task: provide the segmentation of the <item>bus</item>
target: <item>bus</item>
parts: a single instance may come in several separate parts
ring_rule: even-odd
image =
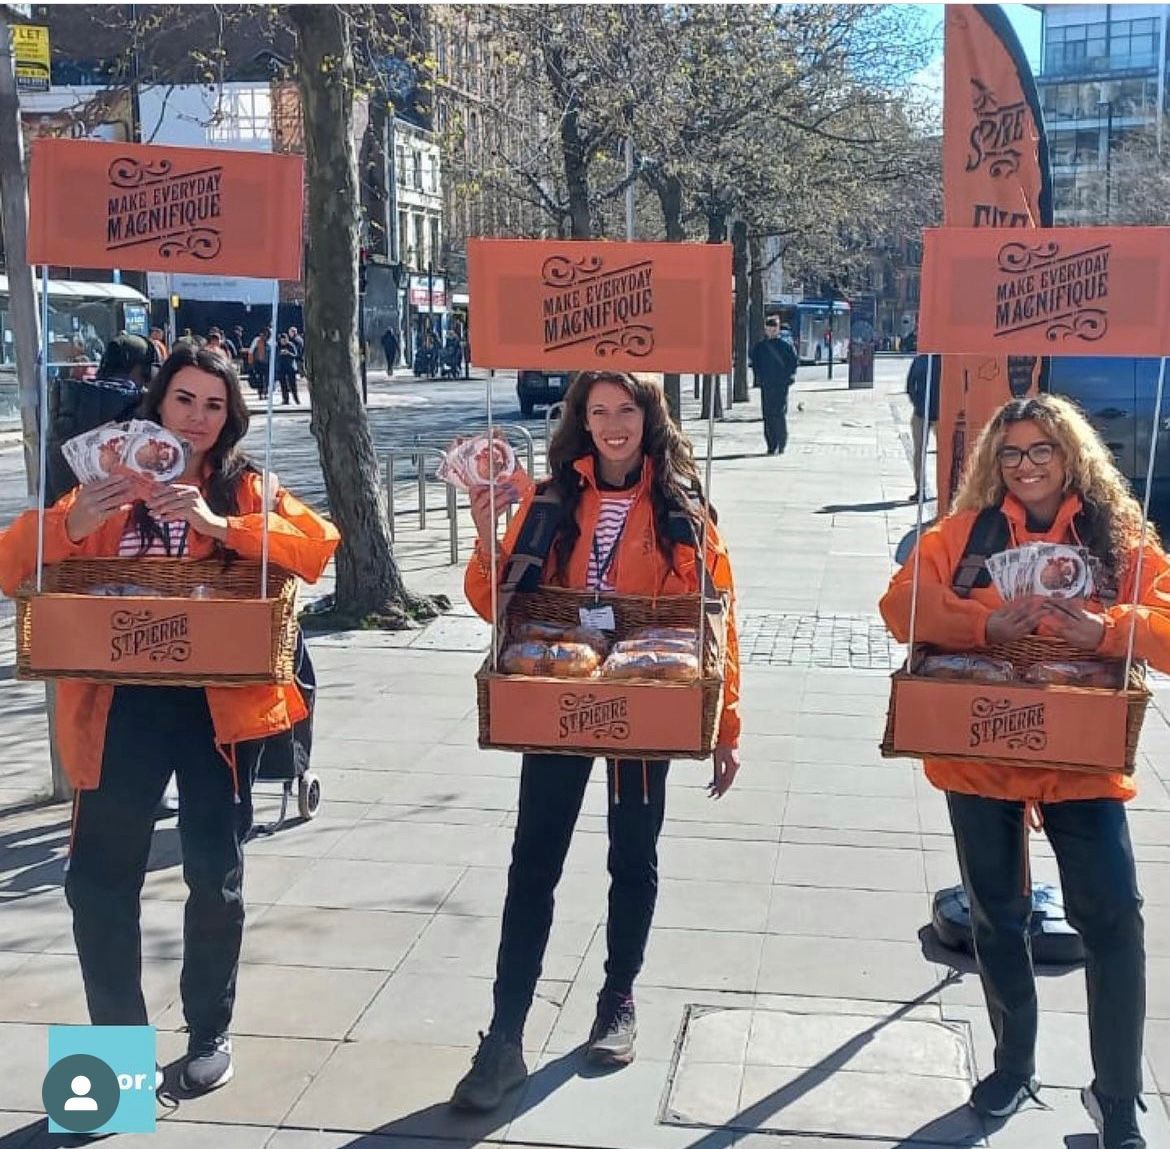
[[[147,336],[149,332],[149,301],[143,294],[123,284],[61,280],[49,280],[49,372],[75,369],[80,356],[97,365],[109,339],[123,332]],[[19,401],[15,364],[15,343],[9,320],[9,288],[7,276],[0,274],[0,427],[19,422]],[[35,283],[39,310],[40,304],[40,280]]]
[[[778,315],[791,330],[800,362],[807,364],[819,364],[829,359],[829,332],[832,331],[832,357],[834,361],[846,362],[849,356],[851,312],[850,303],[841,300],[806,299],[792,303],[770,303],[765,306],[765,315]]]

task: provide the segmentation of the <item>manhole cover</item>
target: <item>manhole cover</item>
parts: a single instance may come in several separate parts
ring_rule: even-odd
[[[970,1146],[983,1143],[983,1127],[966,1105],[973,1082],[973,1056],[968,1026],[892,1009],[889,1017],[691,1005],[687,1009],[660,1118],[663,1123],[775,1134],[813,1135]]]

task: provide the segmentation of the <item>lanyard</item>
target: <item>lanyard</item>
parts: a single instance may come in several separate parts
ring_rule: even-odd
[[[609,571],[614,561],[628,518],[628,513],[626,518],[623,522],[603,562],[596,535],[594,534],[591,544],[596,576],[595,592],[599,592],[603,587],[606,575]]]

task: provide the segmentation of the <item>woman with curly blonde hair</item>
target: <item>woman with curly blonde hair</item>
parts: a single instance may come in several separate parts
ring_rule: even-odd
[[[994,415],[976,443],[950,514],[921,537],[918,553],[895,575],[879,609],[898,640],[908,641],[915,566],[919,577],[914,639],[951,651],[975,651],[1033,634],[1054,637],[1100,659],[1125,659],[1132,630],[1135,658],[1170,670],[1170,564],[1152,532],[1142,542],[1142,513],[1102,442],[1082,414],[1067,400],[1047,395],[1008,402]],[[1058,861],[1069,922],[1079,931],[1085,945],[1089,1027],[1095,1079],[1081,1094],[1105,1149],[1145,1149],[1138,1125],[1145,1004],[1144,924],[1124,803],[1137,793],[1133,778],[1122,773],[1084,773],[986,762],[927,759],[926,777],[946,794],[963,883],[969,898],[977,959],[995,1039],[995,1069],[975,1086],[970,1103],[983,1117],[1007,1118],[1039,1090],[1035,1062],[1038,1011],[1029,940],[1032,905],[1028,884],[1028,821],[1040,819]],[[1096,560],[1093,591],[1083,600],[1028,595],[1005,603],[990,578],[985,554],[1040,541],[1084,546]]]

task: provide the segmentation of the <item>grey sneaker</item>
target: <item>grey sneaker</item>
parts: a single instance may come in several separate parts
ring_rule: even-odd
[[[1137,1109],[1139,1105],[1144,1113],[1147,1109],[1139,1097],[1113,1098],[1099,1093],[1095,1082],[1081,1090],[1082,1102],[1097,1129],[1099,1149],[1147,1149],[1147,1143],[1140,1131],[1137,1119]]]
[[[508,1040],[498,1033],[480,1034],[480,1045],[473,1059],[472,1067],[455,1087],[450,1102],[453,1108],[467,1112],[487,1113],[497,1108],[508,1093],[527,1080],[528,1073],[519,1043]]]
[[[205,1038],[193,1038],[189,1041],[187,1055],[180,1074],[179,1084],[184,1091],[195,1093],[205,1093],[226,1084],[233,1077],[232,1047],[230,1038],[226,1033]]]
[[[599,996],[596,1017],[589,1036],[586,1058],[590,1063],[597,1065],[621,1066],[631,1063],[635,1056],[635,1040],[637,1031],[634,998],[630,995],[603,990]]]
[[[1026,1100],[1031,1099],[1039,1103],[1038,1093],[1041,1085],[1035,1077],[1024,1077],[996,1069],[974,1087],[969,1102],[970,1106],[981,1116],[987,1118],[1002,1119],[1015,1114]]]

